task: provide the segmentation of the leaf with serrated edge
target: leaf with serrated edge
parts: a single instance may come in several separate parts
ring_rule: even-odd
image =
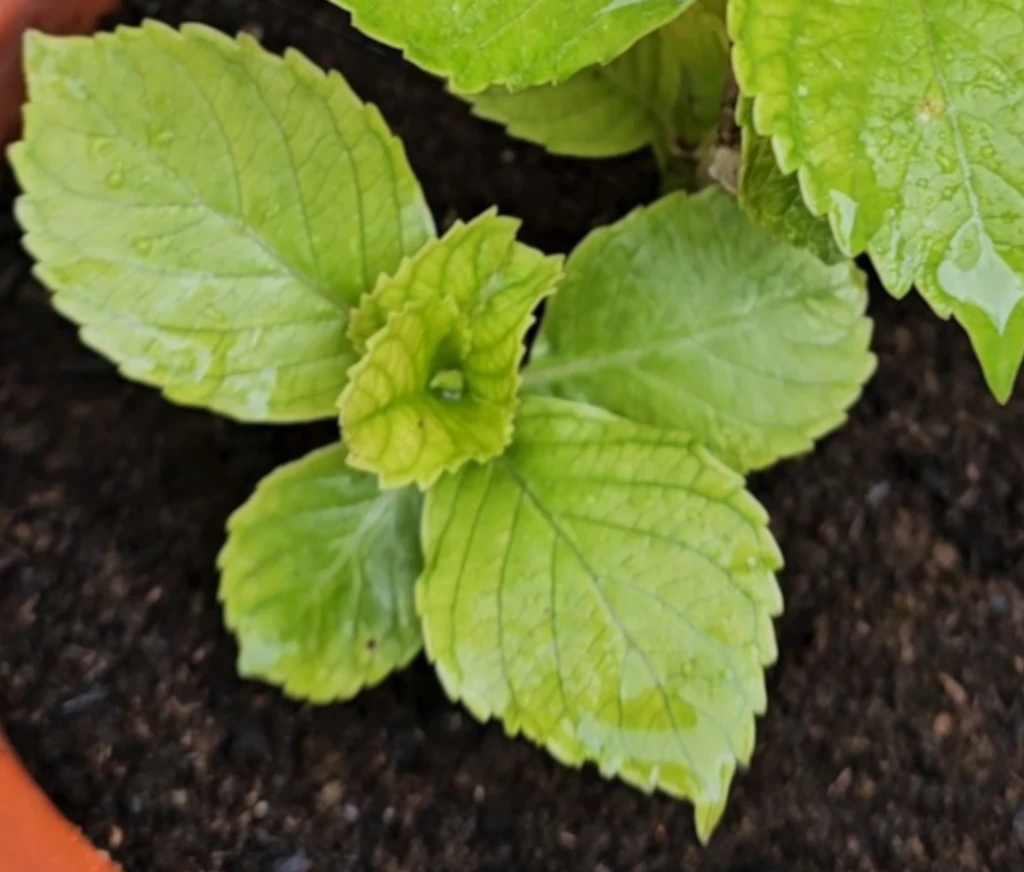
[[[351,699],[364,687],[373,686],[410,661],[421,649],[421,636],[413,602],[413,585],[423,566],[418,538],[422,496],[414,489],[380,492],[373,477],[348,468],[345,449],[338,443],[274,471],[260,483],[251,499],[228,520],[229,538],[218,559],[222,575],[220,590],[227,626],[238,636],[240,674],[280,685],[289,696],[319,703]]]
[[[495,84],[516,89],[565,80],[586,66],[610,62],[641,38],[682,13],[694,0],[572,0],[452,0],[442,3],[423,0],[331,0],[353,13],[355,25],[372,37],[402,50],[410,60],[431,72],[450,79],[458,92],[475,93]]]
[[[1024,182],[1024,0],[975,0],[958,4],[944,0],[895,0],[850,3],[843,0],[734,0],[730,5],[730,30],[736,42],[734,57],[738,83],[755,101],[753,116],[758,133],[771,136],[784,172],[798,170],[803,193],[815,214],[828,215],[841,246],[850,254],[868,251],[889,291],[902,297],[914,283],[940,316],[954,315],[969,333],[993,393],[1004,402],[1010,395],[1024,349]]]
[[[737,195],[742,208],[755,223],[793,245],[806,248],[811,251],[827,264],[835,264],[847,259],[836,243],[829,222],[812,214],[805,202],[796,176],[783,174],[775,158],[770,139],[758,135],[749,123],[743,123],[742,129],[741,165]]]
[[[517,292],[525,288],[528,299],[538,270],[557,271],[561,258],[543,259],[535,250],[515,244],[521,220],[499,215],[493,207],[468,223],[456,221],[441,241],[425,246],[405,260],[394,275],[382,276],[372,291],[364,296],[350,318],[349,337],[360,354],[364,353],[369,339],[386,325],[388,315],[400,311],[410,302],[437,300],[450,295],[461,312],[473,317],[491,297]]]
[[[240,420],[282,422],[330,417],[355,355],[346,337],[348,310],[375,281],[434,236],[432,219],[401,147],[374,107],[362,104],[338,74],[325,74],[296,52],[273,57],[244,35],[236,41],[205,27],[189,25],[179,32],[149,21],[141,29],[125,28],[87,40],[30,36],[27,54],[30,100],[26,113],[25,140],[10,151],[24,194],[16,208],[41,280],[55,291],[54,306],[81,326],[83,341],[115,361],[126,376],[160,388],[175,402],[208,408]]]
[[[498,86],[468,97],[477,116],[505,125],[512,135],[541,145],[554,154],[590,158],[604,158],[623,155],[649,145],[671,148],[678,139],[696,145],[717,126],[729,68],[728,41],[725,32],[722,0],[698,0],[683,15],[647,37],[606,66],[589,67],[563,83],[514,91]]]
[[[340,403],[342,428],[351,466],[379,474],[382,488],[400,487],[414,482],[427,489],[449,466],[455,468],[476,457],[482,460],[500,452],[511,438],[511,421],[515,405],[513,396],[496,404],[477,399],[468,391],[461,365],[470,348],[468,323],[449,298],[441,301],[410,303],[405,309],[390,316],[387,326],[371,339],[368,352],[352,370]],[[437,379],[447,372],[450,384]]]
[[[829,268],[809,252],[791,247],[753,225],[732,198],[717,188],[691,198],[676,193],[612,226],[594,231],[571,255],[560,292],[548,307],[533,359],[525,374],[525,388],[591,402],[641,422],[691,432],[733,468],[744,472],[811,449],[814,440],[840,425],[876,365],[869,350],[871,323],[864,315],[866,296],[864,276],[850,263]]]
[[[645,790],[659,789],[693,801],[698,832],[705,841],[720,818],[736,764],[747,765],[754,747],[755,717],[767,707],[763,668],[776,660],[773,618],[781,612],[782,599],[774,574],[782,562],[762,508],[744,488],[742,478],[718,462],[689,436],[635,424],[589,406],[536,397],[524,399],[514,442],[502,458],[443,479],[427,496],[422,527],[426,567],[415,592],[426,648],[450,697],[462,700],[477,718],[499,717],[510,734],[522,732],[567,765],[595,762],[606,777],[617,776]]]
[[[456,224],[443,239],[425,246],[416,256],[405,262],[395,276],[381,281],[353,315],[351,338],[366,354],[353,368],[339,404],[343,434],[353,467],[378,473],[383,488],[415,483],[425,490],[445,471],[452,472],[470,460],[483,461],[500,453],[510,440],[521,379],[518,371],[524,352],[523,340],[540,301],[553,292],[561,274],[562,257],[548,257],[515,241],[520,222],[488,212],[467,225]]]

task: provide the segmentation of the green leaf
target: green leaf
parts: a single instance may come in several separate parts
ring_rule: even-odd
[[[179,33],[154,22],[89,39],[28,38],[29,97],[24,141],[10,155],[25,193],[17,213],[27,232],[26,245],[39,262],[38,275],[55,293],[55,307],[81,325],[83,341],[115,361],[126,376],[161,388],[175,402],[206,407],[241,420],[283,422],[332,416],[347,370],[356,357],[346,337],[347,311],[383,272],[390,272],[434,235],[432,219],[399,142],[389,132],[376,109],[362,104],[337,74],[326,75],[295,51],[281,58],[266,53],[249,37],[233,40],[202,26],[187,26]]]
[[[662,33],[669,44],[671,53],[678,59],[681,66],[682,80],[674,115],[674,126],[679,139],[691,146],[701,145],[719,130],[723,103],[728,89],[731,70],[730,45],[725,21],[727,0],[696,0],[693,6],[678,19],[663,28]]]
[[[477,116],[504,125],[511,135],[540,145],[555,154],[584,158],[607,158],[627,154],[656,142],[674,141],[673,116],[681,82],[678,62],[669,52],[669,43],[659,30],[607,65],[590,67],[562,83],[514,91],[498,85],[468,98]]]
[[[783,175],[775,158],[770,138],[758,136],[749,123],[742,126],[742,157],[737,195],[741,206],[755,223],[793,245],[809,249],[827,264],[836,264],[847,259],[837,246],[829,222],[813,215],[805,202],[796,175]]]
[[[617,776],[644,790],[659,789],[694,801],[697,831],[706,841],[721,816],[735,767],[748,764],[754,745],[755,717],[767,708],[763,671],[777,656],[771,617],[781,613],[782,599],[774,574],[782,560],[766,525],[767,517],[740,479],[688,437],[614,418],[601,410],[552,399],[524,399],[514,443],[501,459],[443,479],[428,495],[422,521],[426,568],[415,592],[427,650],[450,697],[461,699],[477,718],[499,717],[510,734],[522,732],[568,765],[594,761],[606,777]]]
[[[431,72],[451,79],[456,91],[470,94],[496,84],[515,89],[565,80],[586,66],[608,63],[644,36],[681,14],[694,0],[572,0],[457,0],[441,3],[419,0],[331,0],[353,13],[355,25],[372,37],[403,50],[409,59]]]
[[[542,145],[552,153],[587,158],[607,158],[626,154],[651,144],[670,149],[679,140],[696,145],[717,127],[729,69],[729,53],[722,0],[699,0],[681,16],[641,41],[608,65],[588,67],[565,82],[515,91],[499,86],[468,97],[477,116],[505,125],[512,135]]]
[[[408,303],[439,300],[451,296],[459,311],[475,318],[498,298],[505,302],[522,299],[536,306],[537,299],[533,289],[539,281],[551,279],[558,274],[563,258],[545,258],[533,249],[515,243],[521,221],[500,215],[491,208],[467,224],[457,220],[441,240],[425,246],[404,261],[394,276],[382,276],[370,294],[364,295],[357,309],[351,313],[349,336],[360,355],[365,352],[369,339],[386,325],[389,314],[401,311]]]
[[[380,493],[372,477],[347,468],[345,448],[334,444],[273,472],[260,483],[251,499],[228,520],[229,538],[218,560],[222,573],[220,593],[228,626],[238,636],[240,674],[282,686],[288,695],[321,703],[348,699],[407,664],[421,648],[421,636],[413,602],[413,585],[422,568],[419,540],[421,497],[415,489]]]
[[[799,170],[801,186],[814,214],[828,215],[842,248],[852,254],[868,250],[890,292],[902,297],[914,283],[939,315],[953,314],[969,332],[993,392],[1002,400],[1008,399],[1024,350],[1024,244],[1024,116],[1018,96],[1024,88],[1024,0],[975,0],[968,4],[936,0],[894,0],[882,4],[841,0],[735,0],[730,5],[730,28],[736,43],[736,72],[742,90],[755,99],[754,120],[758,133],[772,137],[783,171]]]
[[[512,438],[512,425],[521,381],[518,370],[524,353],[523,341],[538,303],[552,292],[561,276],[562,257],[548,257],[515,241],[520,222],[488,212],[466,225],[457,223],[442,240],[430,244],[404,263],[395,276],[382,279],[351,319],[351,339],[365,355],[353,369],[339,404],[344,438],[351,452],[350,465],[379,474],[382,487],[402,486],[414,482],[426,490],[445,471],[452,472],[470,460],[484,461],[500,453]]]
[[[674,194],[610,227],[593,232],[570,257],[561,291],[548,308],[535,355],[525,375],[527,388],[591,402],[638,421],[690,432],[738,471],[763,468],[779,459],[808,450],[816,439],[840,425],[876,365],[868,349],[872,325],[864,315],[866,296],[864,276],[850,263],[828,268],[809,252],[788,246],[752,224],[733,199],[714,187],[690,199]]]

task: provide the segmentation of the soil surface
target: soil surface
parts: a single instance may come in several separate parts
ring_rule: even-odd
[[[235,677],[233,642],[221,627],[213,566],[226,517],[267,471],[336,436],[332,425],[280,429],[239,426],[167,404],[153,391],[126,383],[82,346],[35,286],[20,279],[26,261],[8,244],[0,257],[0,718],[30,768],[63,811],[131,872],[417,870],[644,872],[699,869],[723,872],[1024,870],[1024,392],[1006,409],[989,399],[963,334],[933,318],[916,298],[897,305],[877,289],[873,296],[880,369],[848,426],[813,455],[753,480],[789,560],[782,579],[789,608],[778,624],[780,661],[770,674],[770,704],[751,769],[737,778],[725,820],[707,850],[696,844],[688,805],[604,781],[591,769],[570,771],[494,724],[481,726],[447,700],[424,661],[351,704],[313,709]],[[433,80],[349,30],[346,16],[321,1],[146,0],[124,15],[203,20],[232,32],[244,27],[274,49],[296,45],[321,64],[339,68],[402,134],[440,221],[471,217],[493,203],[525,220],[524,237],[550,251],[567,250],[591,229],[656,196],[656,177],[646,157],[598,164],[552,159],[475,119]]]

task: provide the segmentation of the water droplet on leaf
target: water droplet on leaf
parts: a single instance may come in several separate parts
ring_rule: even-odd
[[[465,391],[465,378],[461,370],[454,369],[439,371],[432,379],[430,383],[430,389],[436,393],[441,399],[450,402],[455,402],[461,400]]]

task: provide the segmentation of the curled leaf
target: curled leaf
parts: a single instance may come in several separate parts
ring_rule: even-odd
[[[548,257],[515,241],[519,222],[487,212],[468,225],[457,224],[444,238],[427,246],[403,264],[395,276],[382,279],[352,316],[351,339],[366,354],[353,368],[339,404],[344,439],[351,452],[349,462],[357,468],[378,473],[383,487],[395,487],[413,483],[428,489],[444,471],[454,471],[469,460],[484,461],[500,453],[510,441],[520,382],[519,368],[524,352],[523,340],[539,302],[553,291],[561,275],[561,258]]]

